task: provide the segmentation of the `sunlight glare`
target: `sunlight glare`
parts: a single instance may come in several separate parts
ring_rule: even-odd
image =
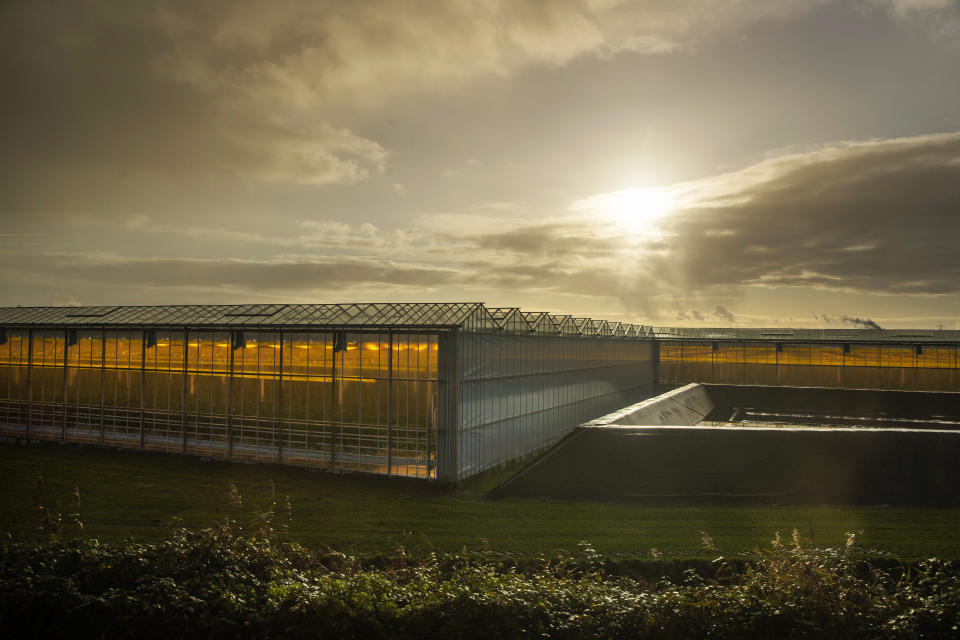
[[[608,194],[602,208],[605,213],[634,233],[648,231],[657,221],[670,213],[674,204],[670,195],[665,189],[657,188],[634,188]]]

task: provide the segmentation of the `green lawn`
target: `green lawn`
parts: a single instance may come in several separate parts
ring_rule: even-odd
[[[526,556],[575,549],[578,541],[586,540],[607,557],[649,557],[651,547],[674,557],[702,555],[700,530],[710,533],[721,553],[732,554],[769,546],[775,530],[788,539],[794,526],[808,539],[812,533],[818,546],[843,544],[846,531],[858,532],[857,543],[908,558],[960,559],[960,509],[927,508],[679,505],[661,506],[554,501],[533,499],[485,500],[482,493],[499,479],[489,476],[452,495],[436,484],[354,475],[339,475],[281,466],[233,464],[161,454],[48,444],[1,444],[0,531],[19,541],[38,535],[33,496],[38,474],[44,477],[47,506],[65,513],[71,510],[70,492],[79,486],[85,535],[109,542],[129,538],[147,542],[164,537],[176,517],[189,527],[205,527],[229,515],[243,521],[252,517],[230,506],[228,495],[231,483],[239,488],[246,512],[264,508],[269,502],[269,482],[273,481],[280,496],[289,495],[294,512],[289,537],[308,546],[327,545],[341,551],[363,554],[391,553],[401,544],[410,549],[448,551],[489,549]]]

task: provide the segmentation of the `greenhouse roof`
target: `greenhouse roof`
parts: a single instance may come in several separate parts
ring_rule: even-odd
[[[800,329],[778,328],[724,328],[656,327],[651,329],[655,338],[663,340],[756,341],[799,342],[865,342],[876,343],[885,342],[896,343],[960,343],[960,331],[952,330],[885,329]]]
[[[378,303],[214,305],[14,307],[0,308],[0,327],[68,328],[73,327],[123,327],[234,328],[238,327],[289,328],[455,328],[468,331],[503,331],[511,333],[572,333],[560,330],[566,316],[556,316],[546,313],[525,313],[516,308],[486,308],[483,303]],[[603,335],[593,327],[607,326],[607,322],[584,319],[575,335]],[[650,337],[650,328],[639,325],[622,325],[633,330],[624,332],[624,337]]]
[[[593,335],[671,340],[822,342],[960,343],[960,330],[878,329],[701,328],[681,327],[654,327],[538,312],[526,312],[514,307],[488,307],[478,302],[456,303],[370,303],[125,306],[106,306],[12,307],[0,308],[0,327],[29,327],[46,328],[91,327],[268,328],[437,328],[473,331],[497,331],[520,334],[529,333],[575,335]]]

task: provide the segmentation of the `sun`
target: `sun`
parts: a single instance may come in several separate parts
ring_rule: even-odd
[[[666,189],[650,187],[629,189],[606,194],[600,208],[604,213],[634,233],[649,231],[657,221],[670,213],[674,206],[673,199]]]
[[[631,235],[656,235],[659,221],[668,216],[680,207],[680,203],[676,200],[673,187],[642,187],[597,194],[575,202],[570,206],[570,210],[577,212],[586,212],[592,217],[598,218],[612,228]]]

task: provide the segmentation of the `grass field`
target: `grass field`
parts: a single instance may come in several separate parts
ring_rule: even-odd
[[[81,497],[80,515],[86,536],[110,542],[132,538],[148,542],[163,538],[176,518],[189,527],[205,527],[228,516],[243,521],[269,504],[271,480],[279,496],[289,496],[293,508],[289,537],[309,547],[327,546],[357,555],[392,553],[402,544],[406,549],[448,551],[489,549],[525,557],[573,549],[584,539],[609,558],[649,557],[651,547],[670,557],[704,556],[699,531],[710,533],[720,553],[731,554],[769,547],[775,530],[788,537],[793,527],[820,546],[842,545],[847,531],[858,532],[857,543],[908,558],[960,559],[960,509],[865,507],[674,505],[660,506],[520,499],[489,501],[482,496],[507,473],[486,476],[453,494],[434,484],[357,475],[335,475],[291,467],[234,464],[161,454],[45,444],[1,444],[0,531],[16,541],[38,537],[34,498],[38,474],[44,478],[46,506],[64,513],[71,511],[71,491],[78,486]],[[227,497],[233,483],[243,496],[243,509],[237,512]]]

